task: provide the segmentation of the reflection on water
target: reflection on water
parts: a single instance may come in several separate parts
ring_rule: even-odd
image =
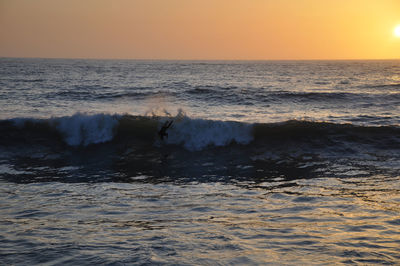
[[[286,180],[279,177],[259,183],[242,181],[236,185],[216,182],[203,183],[193,182],[179,185],[170,183],[46,183],[26,184],[2,183],[0,192],[1,202],[0,241],[2,248],[0,252],[1,260],[4,264],[45,263],[58,264],[128,263],[215,264],[243,264],[275,262],[294,264],[358,263],[367,264],[400,262],[400,194],[399,177],[374,176],[365,178],[322,178]]]

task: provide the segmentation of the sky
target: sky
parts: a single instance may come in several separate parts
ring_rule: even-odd
[[[400,38],[394,35],[395,26],[400,24],[400,0],[0,0],[0,57],[82,58],[209,60],[290,60],[335,59],[400,59]]]

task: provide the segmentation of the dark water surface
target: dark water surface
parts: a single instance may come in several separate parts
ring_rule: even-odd
[[[400,258],[399,205],[400,199],[398,178],[386,179],[382,177],[364,178],[325,178],[290,180],[276,178],[261,183],[243,182],[234,185],[215,182],[202,183],[174,184],[162,182],[157,184],[142,182],[137,176],[135,183],[46,183],[24,184],[3,183],[1,187],[1,201],[8,204],[1,207],[1,260],[6,264],[46,263],[53,264],[165,263],[170,264],[263,264],[269,262],[275,264],[326,264],[337,263],[390,264],[398,262]]]
[[[280,61],[273,62],[82,60],[13,59],[0,58],[0,264],[86,265],[163,264],[249,265],[272,264],[306,265],[313,264],[400,264],[400,61]],[[166,120],[174,122],[164,140],[158,139],[157,132]]]

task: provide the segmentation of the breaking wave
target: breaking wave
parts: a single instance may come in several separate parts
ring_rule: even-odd
[[[157,117],[99,114],[91,115],[79,113],[71,116],[44,119],[18,118],[6,120],[0,122],[0,128],[3,138],[2,144],[8,144],[15,142],[24,143],[42,141],[50,137],[49,141],[59,139],[70,146],[85,146],[102,143],[109,142],[116,138],[120,140],[123,139],[135,138],[145,142],[152,141],[157,144],[157,133],[164,121],[168,119],[173,119],[174,123],[172,127],[169,131],[169,137],[164,140],[168,144],[181,145],[190,151],[200,150],[208,146],[224,146],[234,142],[242,144],[247,144],[253,140],[252,135],[252,125],[238,122],[220,121],[215,121],[200,119],[192,119],[181,113],[172,118],[164,117]]]
[[[190,151],[199,151],[209,147],[220,147],[232,144],[247,145],[253,143],[259,144],[284,145],[288,143],[326,145],[333,145],[342,146],[344,142],[367,143],[384,148],[385,146],[400,147],[400,128],[396,126],[381,126],[377,127],[365,126],[357,126],[350,124],[338,124],[322,122],[302,121],[294,120],[277,123],[248,123],[229,121],[218,121],[195,118],[191,118],[181,112],[174,117],[97,114],[93,115],[78,113],[72,116],[58,117],[46,119],[18,118],[0,121],[1,145],[28,144],[42,144],[60,142],[72,147],[86,147],[92,145],[110,142],[130,142],[134,141],[143,145],[175,145],[183,147]],[[168,130],[168,137],[162,141],[158,139],[157,132],[166,120],[174,120],[173,126]]]

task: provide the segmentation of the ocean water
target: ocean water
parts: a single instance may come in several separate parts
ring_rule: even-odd
[[[30,59],[0,58],[0,263],[6,265],[82,265],[105,264],[238,265],[283,264],[287,265],[354,264],[400,264],[400,61],[161,61]],[[160,139],[157,133],[166,121],[174,121],[166,138]]]

